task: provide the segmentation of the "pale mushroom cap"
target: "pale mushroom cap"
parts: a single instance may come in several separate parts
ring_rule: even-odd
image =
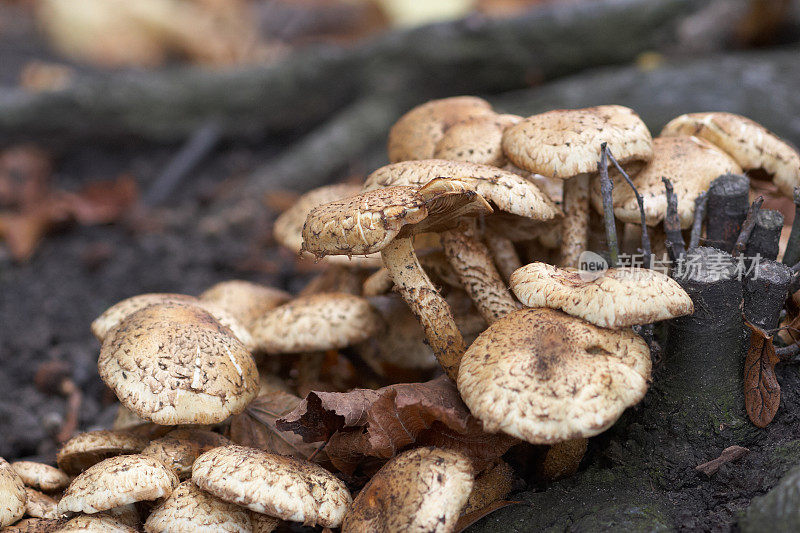
[[[188,478],[191,474],[192,465],[198,456],[213,448],[230,444],[229,440],[220,434],[204,429],[181,428],[171,431],[163,437],[152,441],[140,453],[154,457],[162,462],[171,469],[181,479]]]
[[[22,480],[12,468],[10,464],[4,459],[0,457],[0,527],[4,527],[14,523],[24,515],[26,507],[26,494],[24,485]]]
[[[506,128],[519,122],[523,118],[515,115],[482,115],[456,123],[446,130],[436,146],[432,158],[467,162],[497,166],[504,166],[506,159],[501,146],[503,133]]]
[[[51,497],[43,493],[29,487],[25,487],[26,497],[26,509],[25,514],[31,517],[53,519],[58,518],[57,506],[58,502]]]
[[[495,116],[490,104],[484,100],[473,96],[459,96],[429,101],[414,108],[401,117],[391,128],[388,137],[388,157],[391,162],[419,159],[428,159],[433,157],[437,145],[448,128],[457,123],[478,116]]]
[[[800,156],[794,148],[761,125],[743,116],[722,112],[707,112],[681,115],[668,123],[661,131],[661,136],[692,135],[705,139],[726,152],[745,170],[762,168],[773,177],[773,181],[784,195],[792,197],[794,187],[800,185]]]
[[[565,269],[537,261],[517,269],[510,278],[510,286],[520,302],[529,307],[545,307],[559,310],[601,327],[616,328],[647,324],[694,313],[692,299],[676,281],[659,271],[643,268],[610,268],[597,278],[574,269]]]
[[[230,533],[248,533],[252,531],[250,515],[250,511],[231,503],[225,502],[200,489],[190,481],[185,481],[179,485],[164,502],[154,509],[144,524],[144,528],[147,533],[186,532],[211,533],[221,532]]]
[[[254,324],[253,332],[257,340],[259,349],[272,354],[318,351],[343,348],[365,340],[376,333],[382,325],[382,318],[366,299],[344,293],[321,293],[297,298],[271,311]]]
[[[267,312],[291,299],[291,295],[284,291],[253,282],[238,280],[230,280],[218,283],[203,292],[199,297],[201,301],[213,303],[225,309],[245,326],[249,328],[254,321]]]
[[[3,533],[54,533],[62,531],[61,527],[67,520],[62,519],[28,518],[25,518],[9,526],[2,529]]]
[[[70,512],[96,513],[135,502],[158,499],[169,495],[179,484],[178,477],[161,462],[153,457],[141,455],[126,455],[107,459],[94,465],[75,478],[65,492],[58,505],[58,512],[62,514]]]
[[[105,513],[90,515],[80,515],[73,518],[60,528],[57,533],[138,533],[136,528],[126,524],[117,518]]]
[[[105,430],[100,430],[79,434],[67,441],[57,453],[57,463],[62,470],[68,474],[75,475],[103,460],[112,456],[138,453],[148,444],[146,439],[125,431]]]
[[[561,211],[550,198],[533,183],[516,174],[491,166],[438,159],[400,162],[379,168],[367,177],[364,186],[365,191],[392,186],[422,186],[436,178],[444,176],[462,182],[495,206],[501,211],[539,220],[549,220],[561,215]]]
[[[231,415],[241,412],[258,393],[258,374],[254,360],[243,344],[207,312],[193,305],[161,304],[147,307],[131,315],[109,334],[103,344],[98,363],[100,376],[125,406],[141,417],[161,425],[186,424],[211,424],[221,422]]]
[[[470,460],[458,452],[430,447],[425,447],[407,451],[393,458],[376,473],[355,499],[342,527],[342,533],[381,531],[413,532],[417,533],[430,532],[445,533],[455,530],[456,523],[473,487],[473,470]]]
[[[69,483],[69,476],[61,470],[55,467],[46,464],[29,461],[18,461],[11,463],[11,466],[27,486],[47,492],[59,490],[65,488]]]
[[[317,207],[308,216],[303,231],[304,249],[317,256],[366,254],[380,251],[396,237],[452,227],[459,217],[492,213],[491,207],[485,200],[463,183],[456,180],[436,179],[421,187],[399,186],[389,187],[368,191],[359,195]]]
[[[712,181],[721,175],[728,173],[741,173],[741,167],[725,153],[707,141],[696,137],[677,136],[675,137],[658,137],[653,140],[654,158],[632,179],[642,197],[647,225],[655,226],[665,219],[667,207],[667,199],[662,177],[668,178],[672,183],[678,202],[678,214],[682,229],[690,228],[693,221],[695,206],[695,199],[709,188]],[[620,178],[615,177],[613,194],[615,215],[620,221],[641,224],[640,212],[636,198],[631,188]],[[596,210],[602,214],[602,200],[599,177],[595,177],[592,184],[591,199]]]
[[[538,308],[529,308],[515,311],[491,325],[465,352],[458,374],[458,389],[473,415],[480,419],[488,432],[500,431],[535,444],[551,444],[576,438],[594,436],[608,429],[628,407],[640,401],[647,391],[651,369],[650,353],[643,339],[628,329],[612,330],[598,327],[555,310]]]
[[[301,254],[303,239],[303,229],[307,216],[315,207],[359,194],[362,188],[356,184],[335,184],[317,188],[310,191],[301,196],[294,205],[285,211],[276,219],[273,229],[275,240],[283,246],[296,253]],[[380,267],[382,263],[379,256],[330,256],[325,260],[331,263],[364,268],[373,268]]]
[[[601,143],[606,142],[614,157],[622,164],[638,161],[647,162],[653,155],[651,135],[643,122],[633,110],[619,105],[604,105],[590,108],[570,110],[556,110],[528,117],[505,131],[503,138],[503,148],[509,160],[518,167],[545,176],[566,179],[582,174],[596,172],[600,157]]]
[[[192,481],[201,488],[224,500],[240,505],[257,512],[308,525],[321,525],[325,527],[339,527],[353,499],[343,482],[321,467],[315,464],[250,448],[233,445],[214,449],[200,456],[193,466]]]

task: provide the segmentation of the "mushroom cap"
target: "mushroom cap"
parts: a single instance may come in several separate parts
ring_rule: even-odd
[[[147,533],[158,533],[176,531],[216,533],[214,532],[248,533],[252,531],[250,515],[250,511],[231,503],[223,501],[203,491],[190,481],[185,481],[179,485],[164,502],[154,509],[144,524],[144,528]]]
[[[773,181],[777,186],[781,193],[791,198],[795,187],[800,185],[800,156],[794,148],[761,125],[743,116],[724,112],[687,113],[670,121],[661,131],[660,136],[693,135],[707,140],[724,151],[734,159],[742,169],[747,170],[762,168],[773,177]]]
[[[312,463],[255,449],[233,445],[214,449],[201,455],[194,464],[191,480],[201,488],[226,501],[238,504],[256,512],[307,525],[320,525],[333,528],[340,525],[352,498],[344,483],[322,467]]]
[[[691,298],[676,281],[659,271],[643,268],[610,268],[599,277],[583,274],[572,268],[561,268],[541,262],[535,262],[517,269],[510,278],[510,287],[521,303],[529,307],[545,307],[559,310],[600,327],[616,328],[647,324],[693,313],[694,307]]]
[[[421,187],[401,186],[388,187],[365,192],[359,195],[319,206],[310,212],[303,229],[304,249],[317,256],[367,254],[380,251],[396,237],[447,229],[455,226],[460,217],[491,213],[492,209],[486,201],[461,181],[438,178]]]
[[[23,481],[6,460],[0,457],[0,527],[5,527],[19,520],[24,515],[26,508],[26,493]]]
[[[228,280],[216,284],[202,293],[199,298],[202,302],[211,302],[226,310],[237,319],[240,323],[249,328],[254,321],[267,312],[291,299],[291,295],[284,291],[253,282],[238,280]]]
[[[345,519],[342,529],[343,533],[374,531],[443,532],[454,531],[456,523],[473,487],[473,469],[470,460],[465,456],[455,451],[430,447],[424,447],[406,451],[387,462],[372,478],[358,495]]]
[[[429,101],[414,108],[401,117],[391,128],[388,137],[388,157],[391,162],[420,159],[428,159],[434,156],[437,145],[443,138],[446,130],[456,123],[480,116],[496,116],[489,103],[480,98],[472,96],[459,96]]]
[[[141,455],[147,455],[157,458],[171,469],[181,480],[190,477],[192,466],[197,457],[203,453],[213,448],[230,444],[229,440],[222,435],[208,430],[191,428],[179,428],[168,433],[163,437],[152,441],[141,451]]]
[[[29,461],[17,461],[10,464],[11,466],[20,477],[25,485],[42,491],[49,492],[64,489],[69,483],[69,476],[61,470],[55,467],[46,464]]]
[[[298,254],[302,253],[303,229],[307,216],[315,207],[359,194],[361,190],[360,185],[343,183],[325,186],[314,189],[302,195],[293,206],[282,213],[276,220],[273,227],[274,239],[283,246]],[[330,263],[365,268],[376,268],[382,266],[382,262],[379,256],[331,256],[325,259]]]
[[[57,530],[59,533],[138,533],[137,529],[127,524],[118,518],[106,513],[100,513],[89,515],[80,515],[73,518]]]
[[[58,518],[57,506],[58,502],[51,497],[43,493],[29,487],[25,487],[26,499],[26,515],[31,517],[53,519]]]
[[[366,299],[345,293],[320,293],[307,296],[299,297],[271,311],[256,322],[253,330],[259,349],[271,354],[292,353],[340,349],[365,340],[376,333],[382,325],[381,317]]]
[[[432,158],[456,161],[462,161],[499,167],[505,165],[506,159],[502,149],[502,137],[505,129],[519,122],[523,118],[516,115],[480,115],[454,124],[446,130],[436,146]]]
[[[214,424],[242,411],[258,393],[258,374],[254,360],[243,344],[206,311],[194,305],[176,304],[155,304],[133,313],[108,335],[102,346],[98,364],[100,376],[125,406],[143,418],[162,425],[187,424]]]
[[[149,456],[137,454],[114,457],[102,461],[92,466],[75,478],[66,490],[58,505],[58,513],[63,514],[70,512],[95,513],[132,503],[148,500],[155,500],[169,495],[180,484],[177,476],[159,460]]]
[[[483,509],[490,504],[508,495],[512,490],[515,476],[513,468],[506,462],[501,459],[497,464],[476,476],[472,491],[462,512],[462,516]]]
[[[384,166],[375,171],[367,177],[364,186],[365,191],[392,186],[423,186],[438,177],[444,176],[462,182],[496,207],[501,211],[539,220],[549,220],[561,215],[561,211],[550,198],[533,183],[516,174],[492,166],[437,159],[407,161]]]
[[[9,526],[2,529],[3,533],[54,533],[62,531],[61,527],[67,520],[62,519],[28,518],[25,518]]]
[[[671,180],[678,202],[678,214],[682,229],[690,228],[694,219],[695,199],[708,189],[712,181],[724,173],[741,173],[739,165],[725,153],[707,141],[693,136],[677,136],[675,137],[658,137],[653,140],[654,158],[632,179],[642,197],[647,226],[655,226],[665,219],[667,207],[667,198],[662,176]],[[641,224],[640,212],[637,201],[632,189],[619,178],[614,179],[613,197],[614,201],[614,213],[620,221]],[[592,201],[597,212],[602,213],[602,200],[599,175],[593,179],[591,194]]]
[[[598,327],[555,310],[542,308],[526,308],[511,313],[493,324],[474,341],[462,358],[457,383],[463,399],[474,416],[481,420],[487,433],[501,431],[534,444],[552,444],[576,438],[594,436],[609,428],[619,417],[625,409],[641,400],[647,391],[651,369],[650,353],[645,341],[628,329],[612,330]]]
[[[604,105],[585,109],[556,110],[528,117],[505,131],[503,138],[503,148],[509,160],[518,167],[545,176],[566,179],[582,174],[596,172],[600,157],[601,143],[606,142],[613,155],[621,165],[649,161],[653,155],[651,135],[644,123],[634,111],[626,107],[615,105]]]
[[[67,441],[58,452],[56,459],[58,466],[67,474],[76,475],[95,464],[103,460],[113,456],[139,453],[147,444],[147,440],[143,438],[126,431],[106,430],[98,430],[79,434]]]

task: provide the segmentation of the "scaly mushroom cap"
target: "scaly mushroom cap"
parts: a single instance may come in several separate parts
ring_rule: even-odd
[[[409,161],[388,165],[380,168],[368,176],[364,185],[364,191],[393,186],[423,186],[438,177],[445,176],[463,183],[502,211],[538,220],[549,220],[562,215],[561,211],[550,198],[533,183],[513,173],[490,166],[437,159]]]
[[[519,168],[549,177],[568,179],[577,175],[596,172],[601,150],[601,143],[606,142],[613,155],[620,164],[649,161],[653,155],[651,135],[640,117],[631,109],[616,105],[605,105],[589,108],[570,110],[556,110],[528,117],[505,131],[503,138],[503,148],[509,160]]]
[[[216,447],[228,445],[230,441],[225,437],[217,433],[202,429],[182,428],[171,431],[163,437],[152,441],[141,451],[141,455],[147,455],[157,458],[171,469],[181,480],[190,477],[192,466],[197,457],[203,453]]]
[[[276,219],[273,229],[275,240],[283,246],[298,254],[302,252],[303,234],[303,227],[310,212],[315,208],[321,205],[351,197],[360,193],[361,187],[355,184],[335,184],[321,187],[310,191],[301,196],[294,205],[285,211]],[[362,256],[330,256],[325,260],[330,263],[363,268],[376,268],[382,265],[380,257],[376,255],[372,256]]]
[[[173,304],[160,304],[147,307],[130,315],[116,328],[110,332],[103,344],[98,363],[100,376],[125,406],[143,418],[162,425],[187,424],[214,424],[242,411],[258,393],[258,373],[252,357],[243,344],[207,312],[193,305]]]
[[[762,168],[773,177],[773,181],[784,195],[791,198],[795,187],[800,185],[800,156],[795,149],[758,123],[739,115],[722,112],[706,112],[685,114],[675,118],[662,129],[660,136],[693,135],[707,140],[727,153],[745,170],[750,170]]]
[[[56,531],[59,533],[137,533],[139,530],[125,523],[116,517],[106,513],[100,513],[91,515],[80,515],[73,518]]]
[[[284,291],[256,283],[240,280],[230,280],[218,283],[203,292],[199,297],[201,301],[213,303],[225,309],[247,328],[251,326],[253,322],[269,311],[291,299],[291,295]]]
[[[107,459],[94,465],[76,477],[68,487],[58,505],[58,512],[62,514],[70,512],[95,513],[132,503],[149,500],[155,500],[169,495],[179,484],[178,477],[160,461],[150,456],[138,455],[126,455]]]
[[[144,528],[147,533],[160,533],[184,531],[213,533],[215,532],[248,533],[252,531],[251,518],[251,512],[234,504],[223,501],[201,490],[190,481],[185,481],[178,486],[167,499],[152,512],[145,523]],[[273,519],[277,525],[278,519]]]
[[[390,129],[388,140],[388,157],[391,162],[420,159],[428,159],[434,156],[437,145],[443,138],[446,130],[454,124],[476,117],[485,116],[496,116],[489,103],[482,99],[471,96],[460,96],[429,101],[412,109],[402,116]]]
[[[406,451],[387,462],[372,478],[357,496],[343,523],[342,533],[371,532],[376,531],[433,532],[442,533],[454,531],[456,523],[473,487],[473,470],[470,460],[459,452],[431,447],[424,447]]]
[[[510,286],[520,302],[529,307],[545,307],[559,310],[600,327],[616,328],[647,324],[693,313],[694,309],[691,298],[675,280],[658,271],[644,268],[610,268],[596,279],[571,268],[561,268],[544,263],[536,262],[517,269],[510,278]]]
[[[298,298],[275,309],[258,320],[254,325],[253,332],[260,349],[267,353],[276,354],[340,349],[365,340],[376,333],[382,324],[382,319],[366,299],[344,293],[321,293]]]
[[[51,497],[43,493],[29,487],[25,487],[26,499],[26,509],[25,514],[30,517],[52,519],[58,518],[57,506],[58,502]]]
[[[235,503],[254,511],[290,521],[301,522],[306,525],[319,525],[334,528],[340,525],[352,498],[344,483],[323,468],[312,463],[255,449],[232,445],[206,452],[197,459],[193,467],[192,481],[204,490],[225,501]]]
[[[3,533],[54,533],[64,531],[60,528],[68,521],[64,519],[25,518],[12,525],[2,529]]]
[[[138,453],[147,446],[147,440],[143,438],[126,431],[100,430],[79,434],[67,441],[58,452],[56,458],[58,466],[67,474],[76,475],[99,462],[113,456]]]
[[[647,391],[651,369],[650,353],[645,341],[628,329],[612,330],[598,327],[555,310],[539,308],[529,308],[516,311],[494,323],[473,342],[462,359],[458,377],[458,388],[471,413],[483,422],[485,431],[492,432],[500,431],[535,444],[551,444],[577,438],[597,435],[611,426],[626,408],[640,401]]]
[[[447,229],[454,226],[459,217],[491,213],[492,209],[482,197],[461,181],[438,178],[421,187],[397,186],[378,189],[317,207],[308,216],[303,231],[303,248],[317,256],[367,254],[380,251],[396,237]]]
[[[482,115],[456,123],[445,131],[440,141],[437,143],[432,158],[468,162],[501,167],[507,162],[502,149],[502,137],[505,129],[519,122],[523,118],[515,115]]]
[[[655,226],[665,219],[667,207],[667,199],[662,177],[670,178],[678,201],[678,213],[682,229],[692,227],[696,198],[708,189],[712,181],[722,174],[742,172],[740,166],[725,153],[707,141],[696,137],[678,136],[676,137],[658,137],[653,140],[654,158],[632,179],[638,191],[642,195],[647,226]],[[637,224],[641,222],[639,207],[633,191],[621,178],[614,178],[614,213],[619,220]],[[599,177],[594,177],[592,184],[591,198],[594,206],[598,213],[602,213],[602,199]]]
[[[47,492],[57,491],[66,487],[69,483],[69,476],[64,472],[52,466],[46,464],[29,461],[18,461],[11,463],[11,466],[27,486]]]
[[[24,485],[22,480],[12,468],[10,464],[4,459],[0,457],[0,527],[5,527],[19,520],[24,515],[26,507],[26,494]]]

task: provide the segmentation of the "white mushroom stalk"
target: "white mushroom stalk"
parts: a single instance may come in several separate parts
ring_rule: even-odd
[[[489,232],[484,240],[494,260],[494,262],[503,279],[507,281],[515,270],[521,267],[523,264],[515,248],[513,241],[507,237],[493,231]]]
[[[566,181],[564,185],[564,196],[563,203],[564,217],[561,222],[561,233],[562,243],[560,265],[565,266],[577,266],[580,254],[587,248],[589,229],[589,174],[581,174]]]

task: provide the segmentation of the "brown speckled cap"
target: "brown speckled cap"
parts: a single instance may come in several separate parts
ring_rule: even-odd
[[[181,480],[190,477],[192,465],[197,457],[203,453],[213,448],[230,444],[229,440],[221,434],[203,429],[182,428],[171,431],[161,438],[152,441],[140,452],[144,455],[148,455],[158,459],[170,468]]]
[[[507,161],[502,149],[502,137],[505,129],[519,122],[523,118],[515,115],[483,115],[458,122],[453,125],[445,131],[441,139],[436,145],[432,158],[475,163],[502,167]]]
[[[116,517],[106,513],[98,513],[90,515],[80,515],[73,518],[58,529],[58,533],[137,533],[139,530],[127,524],[123,521]]]
[[[667,207],[667,199],[662,177],[670,179],[678,201],[678,213],[682,229],[691,228],[695,207],[695,199],[702,193],[707,191],[712,181],[722,174],[731,173],[741,173],[741,168],[733,159],[710,143],[697,137],[678,136],[674,137],[658,137],[653,140],[654,158],[632,179],[642,197],[647,226],[655,226],[665,219]],[[615,215],[620,221],[641,224],[639,207],[633,191],[621,178],[614,178],[615,186],[613,192]],[[594,207],[598,213],[602,213],[602,199],[599,177],[594,177],[592,185],[591,197]]]
[[[26,494],[24,485],[22,480],[12,468],[10,464],[4,459],[0,457],[0,527],[5,527],[19,520],[24,515],[26,507]]]
[[[497,117],[489,103],[480,98],[472,96],[459,96],[429,101],[412,109],[402,116],[390,129],[388,140],[388,155],[391,162],[420,159],[428,159],[433,157],[438,143],[442,140],[448,128],[460,122],[476,117],[486,116]]]
[[[342,527],[342,533],[377,531],[426,531],[447,532],[454,531],[456,523],[473,487],[473,470],[469,459],[458,452],[430,447],[424,447],[407,451],[393,458],[376,473],[355,499]]]
[[[139,453],[147,444],[147,440],[143,438],[126,431],[104,430],[98,430],[79,434],[67,441],[57,453],[57,463],[64,472],[71,475],[76,475],[93,465],[107,458],[119,455]]]
[[[26,509],[25,514],[30,517],[52,519],[58,518],[57,506],[58,502],[53,498],[43,493],[29,487],[25,487],[26,497]]]
[[[306,525],[320,525],[333,528],[340,526],[352,498],[344,483],[323,468],[313,463],[250,448],[234,445],[214,449],[200,456],[194,464],[191,480],[204,490],[223,500],[246,507],[251,510],[290,521],[301,522]]]
[[[661,131],[661,136],[693,135],[707,140],[724,151],[734,159],[744,171],[762,168],[773,177],[773,181],[784,195],[792,197],[794,187],[800,185],[800,156],[794,148],[758,123],[739,115],[722,112],[706,112],[681,115],[668,123]]]
[[[505,130],[503,138],[503,148],[509,160],[519,168],[549,177],[568,179],[577,175],[597,172],[597,163],[600,159],[601,143],[606,142],[614,157],[622,164],[651,160],[653,153],[651,136],[645,124],[633,110],[619,105],[605,105],[589,108],[569,110],[556,110],[532,116]]]
[[[297,298],[271,311],[254,324],[253,332],[260,350],[272,354],[292,353],[340,349],[365,340],[376,333],[382,325],[381,317],[365,298],[343,293],[321,293]]]
[[[643,339],[628,329],[612,330],[598,327],[555,310],[540,308],[529,308],[516,311],[494,323],[476,339],[463,356],[458,376],[458,389],[473,415],[480,419],[488,432],[500,431],[535,444],[551,444],[571,439],[594,436],[608,429],[626,409],[642,399],[648,388],[651,369],[650,353]]]
[[[29,461],[18,461],[11,463],[11,466],[27,486],[47,492],[57,491],[66,487],[69,483],[69,476],[61,470],[55,467],[46,464]]]
[[[155,500],[169,495],[179,484],[178,477],[161,462],[153,457],[141,455],[126,455],[107,459],[94,465],[75,478],[65,492],[58,505],[58,513],[96,513],[139,501]]]
[[[642,268],[610,268],[597,278],[583,275],[575,269],[561,268],[537,261],[517,269],[510,278],[510,286],[520,302],[529,307],[545,307],[559,310],[601,327],[616,328],[647,324],[693,313],[694,309],[691,298],[676,281],[659,271]]]
[[[213,303],[225,309],[247,328],[256,320],[264,314],[278,306],[283,304],[291,299],[291,295],[284,291],[256,283],[242,280],[231,280],[218,283],[203,292],[199,297],[201,301]]]
[[[3,533],[54,533],[62,531],[61,527],[68,521],[65,519],[26,518],[25,518],[12,525],[2,529]]]
[[[505,497],[511,492],[514,482],[514,473],[513,469],[507,462],[500,460],[497,464],[478,475],[475,479],[472,491],[462,512],[463,515],[483,509],[492,503]]]
[[[387,187],[366,192],[356,196],[317,207],[309,214],[303,230],[304,248],[316,256],[369,254],[380,251],[396,237],[447,229],[454,226],[459,217],[491,213],[492,209],[486,201],[469,187],[459,181],[438,178],[421,187],[403,186]]]
[[[185,424],[214,424],[242,411],[258,392],[258,374],[254,360],[243,344],[207,312],[194,305],[174,304],[159,304],[149,306],[130,315],[116,328],[110,332],[103,344],[98,363],[99,373],[104,382],[115,392],[121,403],[142,418],[164,425]]]
[[[190,481],[185,481],[178,486],[167,499],[152,512],[145,523],[144,528],[147,533],[156,533],[202,531],[226,533],[248,533],[252,531],[251,512],[237,505],[223,501],[200,489]],[[273,518],[274,528],[279,521]]]
[[[465,184],[495,206],[501,211],[539,220],[549,220],[561,215],[560,209],[533,183],[516,174],[490,166],[437,159],[401,162],[379,168],[367,177],[364,187],[365,191],[392,186],[423,186],[438,177],[445,176],[459,181]]]

